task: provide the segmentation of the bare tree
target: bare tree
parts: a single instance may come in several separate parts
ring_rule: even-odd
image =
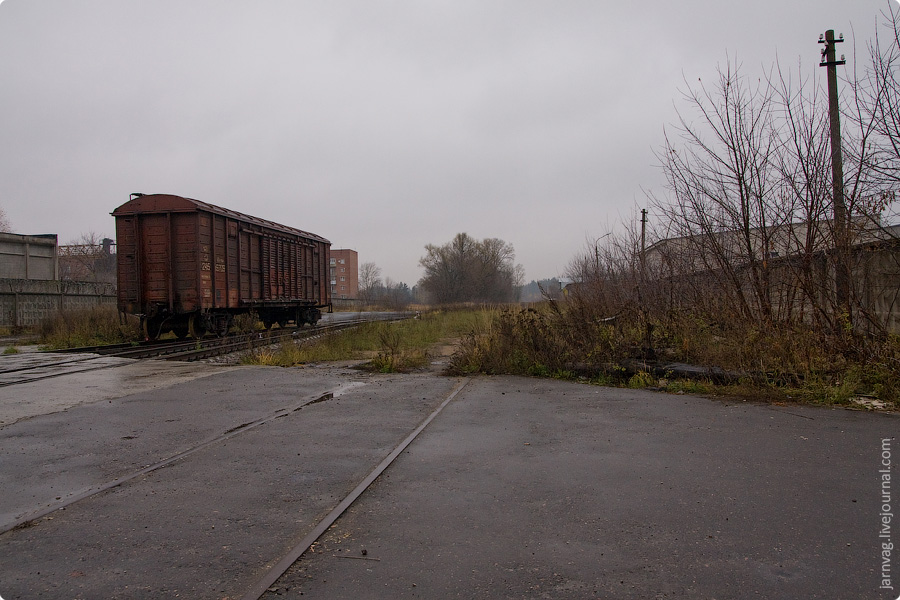
[[[735,309],[745,316],[772,320],[769,273],[766,258],[772,254],[774,229],[790,220],[790,211],[777,202],[779,185],[777,154],[780,142],[775,130],[773,98],[770,88],[761,81],[753,85],[740,75],[739,66],[730,64],[720,72],[713,88],[701,83],[695,88],[688,87],[684,98],[699,118],[697,124],[680,113],[679,141],[667,136],[665,146],[659,154],[671,196],[663,201],[653,199],[657,213],[664,216],[670,228],[665,237],[680,237],[679,254],[687,252],[698,269],[718,274],[716,281]]]
[[[0,206],[0,232],[11,232],[12,230],[11,224],[7,215],[4,209]]]
[[[873,198],[881,209],[896,199],[896,190],[900,180],[900,72],[900,10],[892,2],[888,2],[888,10],[882,13],[887,26],[887,36],[877,35],[868,45],[869,63],[862,76],[850,82],[854,93],[852,109],[844,113],[857,124],[863,136],[871,136],[871,144],[867,147],[868,151],[857,157],[860,162],[865,162],[881,186],[865,197]]]
[[[115,282],[116,274],[116,255],[111,251],[114,244],[112,239],[101,236],[91,231],[81,235],[79,239],[70,241],[70,243],[59,247],[60,277],[65,280],[106,282],[111,283]]]
[[[766,78],[751,83],[731,64],[721,71],[715,85],[689,85],[685,97],[692,118],[679,111],[679,124],[658,154],[667,180],[667,195],[651,198],[657,214],[662,216],[666,228],[658,233],[666,240],[654,249],[657,263],[664,263],[670,272],[704,280],[731,310],[743,317],[765,323],[780,321],[809,321],[838,330],[858,313],[873,321],[866,304],[867,290],[858,282],[851,290],[851,304],[837,302],[835,273],[858,268],[859,252],[851,250],[852,244],[887,237],[874,231],[880,226],[880,215],[894,199],[900,176],[900,42],[899,11],[890,6],[891,40],[886,47],[870,44],[871,67],[864,78],[851,81],[842,104],[849,127],[843,128],[841,143],[845,159],[841,185],[846,202],[846,221],[836,224],[832,183],[828,99],[818,86],[798,68],[796,81],[776,63]],[[837,231],[847,231],[839,241]]]
[[[479,241],[462,232],[450,242],[442,246],[426,245],[426,256],[420,259],[420,264],[425,270],[425,274],[418,284],[434,302],[442,304],[460,302],[508,302],[514,300],[523,278],[522,265],[516,265],[514,249],[511,244],[495,238]]]
[[[358,288],[359,299],[366,305],[370,304],[375,298],[375,292],[381,284],[381,269],[373,262],[366,262],[359,266],[359,290]]]

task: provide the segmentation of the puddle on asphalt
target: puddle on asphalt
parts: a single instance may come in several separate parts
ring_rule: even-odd
[[[367,382],[359,381],[350,381],[352,382],[341,383],[338,387],[333,393],[333,397],[339,397],[344,394],[354,389],[367,385]]]

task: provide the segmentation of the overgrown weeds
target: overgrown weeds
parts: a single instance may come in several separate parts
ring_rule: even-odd
[[[287,342],[274,349],[270,348],[253,350],[242,357],[242,364],[289,366],[313,362],[345,360],[368,360],[367,367],[378,372],[403,372],[425,367],[431,359],[429,352],[431,346],[449,338],[457,338],[470,331],[484,326],[491,318],[491,311],[479,310],[448,310],[423,313],[418,318],[392,322],[378,322],[368,323],[352,329],[301,343]]]
[[[243,334],[250,333],[264,329],[264,327],[256,312],[251,312],[239,314],[234,317],[230,328],[232,332]]]
[[[847,404],[863,394],[896,406],[900,405],[900,338],[871,339],[846,333],[830,334],[800,325],[763,327],[734,320],[715,320],[676,314],[652,320],[638,311],[622,311],[613,318],[602,318],[577,301],[566,304],[548,303],[540,308],[501,310],[486,329],[466,336],[450,363],[450,373],[504,373],[568,378],[577,377],[633,388],[657,388],[680,393],[712,393],[759,398],[762,394],[779,401],[787,399],[826,404]],[[697,382],[686,377],[653,375],[673,363],[686,363],[721,373],[719,384],[705,377]]]
[[[142,338],[138,319],[132,316],[121,317],[115,307],[107,306],[97,306],[89,308],[61,312],[40,322],[37,328],[39,343],[48,349],[57,349],[138,341]]]

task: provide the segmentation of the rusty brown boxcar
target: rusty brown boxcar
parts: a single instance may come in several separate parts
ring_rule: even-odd
[[[274,323],[316,323],[321,315],[321,308],[331,307],[328,263],[330,242],[323,237],[192,199],[166,194],[133,194],[130,200],[112,212],[116,222],[118,268],[118,306],[121,311],[140,316],[147,337],[153,339],[170,330],[179,337],[200,336],[207,332],[225,333],[236,315],[253,312],[268,328]]]

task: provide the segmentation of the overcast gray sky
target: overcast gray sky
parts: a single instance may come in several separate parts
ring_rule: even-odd
[[[627,1],[575,0],[355,0],[4,0],[0,6],[0,201],[17,233],[57,233],[63,244],[89,231],[114,237],[111,211],[135,192],[180,194],[316,233],[380,266],[385,276],[414,285],[421,275],[418,263],[426,243],[444,244],[460,231],[478,238],[497,237],[513,244],[527,280],[559,275],[588,239],[598,238],[646,204],[644,190],[661,190],[662,180],[652,151],[662,144],[663,127],[673,122],[684,81],[713,77],[716,66],[736,57],[747,75],[758,75],[776,59],[820,78],[818,35],[831,27],[849,39],[839,50],[852,59],[854,34],[861,55],[888,0]]]

